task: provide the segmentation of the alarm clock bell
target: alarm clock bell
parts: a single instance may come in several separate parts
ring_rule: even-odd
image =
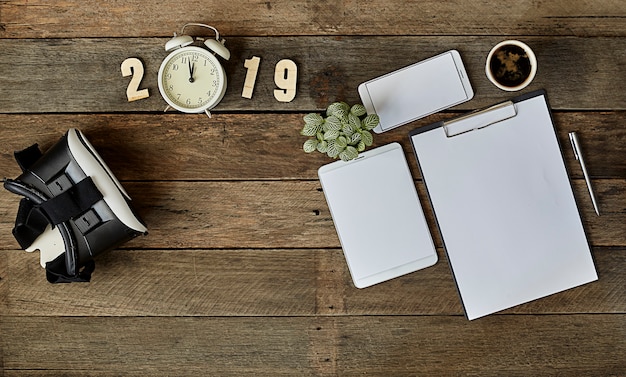
[[[225,71],[216,56],[229,60],[230,54],[216,28],[208,25],[195,23],[187,23],[181,29],[181,35],[174,34],[173,38],[166,42],[165,49],[169,54],[163,61],[160,67],[158,75],[158,84],[161,95],[168,104],[165,111],[172,108],[185,113],[205,113],[211,118],[210,110],[220,102],[226,91],[227,80]],[[185,28],[195,26],[211,29],[215,34],[214,38],[194,37],[184,34]]]

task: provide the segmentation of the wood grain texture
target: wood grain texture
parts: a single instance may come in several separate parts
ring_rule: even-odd
[[[99,257],[91,284],[48,285],[37,254],[21,251],[11,234],[19,198],[0,188],[0,376],[363,376],[626,376],[626,145],[626,5],[623,0],[511,1],[504,2],[355,0],[181,1],[54,1],[0,0],[0,176],[13,178],[20,174],[12,153],[37,142],[45,151],[71,127],[81,129],[120,179],[151,232]],[[536,89],[547,89],[558,136],[600,280],[473,321],[466,320],[407,134],[412,129],[497,103]],[[407,157],[440,256],[437,265],[363,290],[353,285],[317,176],[317,169],[331,160],[319,154],[307,155],[302,150],[302,116],[336,101],[359,102],[357,87],[361,82],[451,49],[460,51],[476,96],[460,106],[375,137],[375,146],[400,141]],[[218,28],[233,56],[225,65],[229,82],[228,91],[212,117],[167,112],[156,83],[166,41],[186,22],[206,22]],[[489,83],[484,74],[485,59],[492,46],[509,37],[529,43],[539,59],[538,73],[531,86],[519,93],[505,93]],[[297,94],[291,103],[274,100],[274,69],[280,59],[291,59],[298,65]],[[125,92],[131,77],[122,77],[120,63],[131,56],[142,60],[146,72],[139,89],[149,88],[150,98],[129,102]],[[577,131],[603,216],[596,216],[566,134]],[[246,72],[244,61],[256,55],[262,58],[252,99],[241,97]],[[202,29],[188,29],[193,35],[210,35]]]
[[[357,90],[359,84],[375,77],[451,49],[459,49],[476,94],[474,99],[455,108],[465,110],[489,106],[511,96],[492,85],[484,75],[485,60],[490,48],[503,37],[480,37],[236,37],[228,40],[232,56],[225,64],[229,83],[225,97],[214,112],[249,111],[304,111],[324,108],[337,99],[354,103],[359,101]],[[0,40],[0,71],[12,74],[0,76],[0,113],[80,112],[127,112],[164,111],[166,104],[159,94],[157,84],[158,69],[166,54],[163,48],[167,38],[131,38],[85,39]],[[580,110],[626,110],[626,91],[615,90],[614,82],[626,82],[626,46],[620,38],[529,37],[523,40],[534,49],[539,62],[537,77],[525,91],[543,88],[548,90],[553,109]],[[296,98],[288,104],[274,100],[274,66],[280,59],[292,59],[298,66],[298,84]],[[128,103],[125,92],[130,79],[122,77],[119,64],[130,56],[140,58],[145,64],[145,75],[140,88],[148,88],[152,94],[148,99]],[[262,59],[254,97],[250,100],[241,97],[245,76],[244,60],[259,55]],[[577,64],[565,64],[574,58]],[[337,54],[330,54],[325,51],[341,51]]]
[[[32,5],[27,0],[8,0],[0,3],[0,38],[68,38],[81,37],[168,36],[188,22],[206,22],[218,28],[225,35],[385,35],[565,35],[588,36],[624,36],[626,32],[626,8],[621,0],[607,0],[597,1],[571,0],[564,7],[561,3],[538,1],[509,1],[495,5],[489,2],[444,2],[433,0],[399,2],[391,4],[385,0],[374,0],[364,3],[356,1],[305,0],[237,1],[214,0],[209,2],[197,0],[186,1],[183,7],[180,2],[169,0],[156,3],[137,0],[118,2],[81,1],[73,0]]]
[[[0,341],[5,348],[5,376],[109,375],[142,376],[146,375],[177,376],[182,374],[231,376],[252,375],[258,376],[409,375],[486,375],[527,376],[530,361],[534,376],[554,375],[567,376],[621,376],[626,369],[625,354],[626,319],[624,314],[615,315],[523,316],[493,316],[470,323],[460,316],[405,317],[401,316],[366,317],[214,318],[84,318],[0,317],[0,329],[4,335]],[[73,342],[66,342],[69,334],[82,334],[71,338]]]
[[[125,188],[134,201],[138,211],[148,225],[149,235],[132,240],[126,245],[133,248],[211,248],[296,248],[300,247],[329,248],[339,247],[339,241],[322,191],[318,181],[237,181],[233,182],[127,182]],[[578,201],[582,219],[592,246],[626,246],[626,233],[623,228],[626,221],[626,180],[593,180],[602,216],[596,216],[590,200],[585,181],[581,179],[573,182],[574,194]],[[0,249],[19,248],[11,233],[20,198],[5,191],[0,196]],[[418,182],[418,193],[422,201],[427,220],[431,225],[435,242],[440,247],[441,243],[423,184]]]
[[[21,173],[11,153],[37,142],[45,152],[70,128],[81,129],[118,178],[123,181],[130,180],[148,181],[155,180],[238,180],[317,179],[317,169],[332,160],[318,153],[306,154],[301,149],[306,138],[299,134],[305,113],[293,114],[215,114],[211,120],[202,115],[167,114],[35,114],[31,115],[11,114],[0,114],[0,123],[3,131],[0,135],[0,176],[15,177]],[[572,177],[581,178],[582,172],[573,155],[567,133],[573,131],[577,132],[582,145],[589,173],[594,178],[626,178],[626,130],[621,126],[626,120],[626,112],[554,112],[554,120],[564,156]],[[419,171],[408,137],[409,131],[432,122],[448,119],[461,114],[457,112],[434,115],[374,137],[374,147],[394,142],[401,143],[415,178],[419,179]]]
[[[399,315],[410,316],[435,315],[464,315],[445,253],[439,248],[439,261],[435,266],[365,289],[354,288],[341,249],[286,249],[258,250],[233,250],[117,250],[98,257],[96,270],[91,284],[50,285],[45,279],[44,270],[38,265],[38,254],[15,250],[0,251],[0,257],[7,266],[0,282],[0,287],[5,293],[3,315],[9,316],[92,317],[121,316],[271,316]],[[594,248],[593,253],[599,276],[598,281],[506,310],[503,314],[626,313],[626,277],[621,268],[626,262],[626,248]]]

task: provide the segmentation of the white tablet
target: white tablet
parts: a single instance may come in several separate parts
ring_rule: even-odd
[[[352,278],[357,288],[363,288],[436,264],[437,254],[403,150],[399,143],[392,143],[360,154],[358,158],[348,162],[338,161],[323,166],[317,171]]]
[[[380,123],[373,131],[380,133],[419,119],[467,101],[474,97],[474,93],[459,53],[454,49],[389,73],[361,84],[358,89],[361,100],[369,113],[376,113],[380,118]]]

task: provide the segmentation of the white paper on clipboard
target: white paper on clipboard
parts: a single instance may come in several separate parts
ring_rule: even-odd
[[[596,280],[597,275],[556,135],[545,93],[538,91],[515,99],[508,105],[495,107],[491,110],[448,124],[439,123],[411,132],[410,136],[467,316],[470,320]],[[475,121],[481,117],[488,120],[486,126]],[[496,111],[501,113],[501,120],[493,118]]]
[[[437,261],[437,255],[406,159],[401,147],[398,143],[392,143],[360,154],[358,159],[349,162],[337,161],[323,166],[317,171],[355,286],[361,289],[432,265]]]

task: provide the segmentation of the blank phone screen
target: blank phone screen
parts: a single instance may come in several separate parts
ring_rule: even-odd
[[[371,99],[374,111],[380,118],[381,129],[385,130],[413,121],[463,102],[469,100],[451,52],[446,53],[407,67],[366,83],[365,86]]]

